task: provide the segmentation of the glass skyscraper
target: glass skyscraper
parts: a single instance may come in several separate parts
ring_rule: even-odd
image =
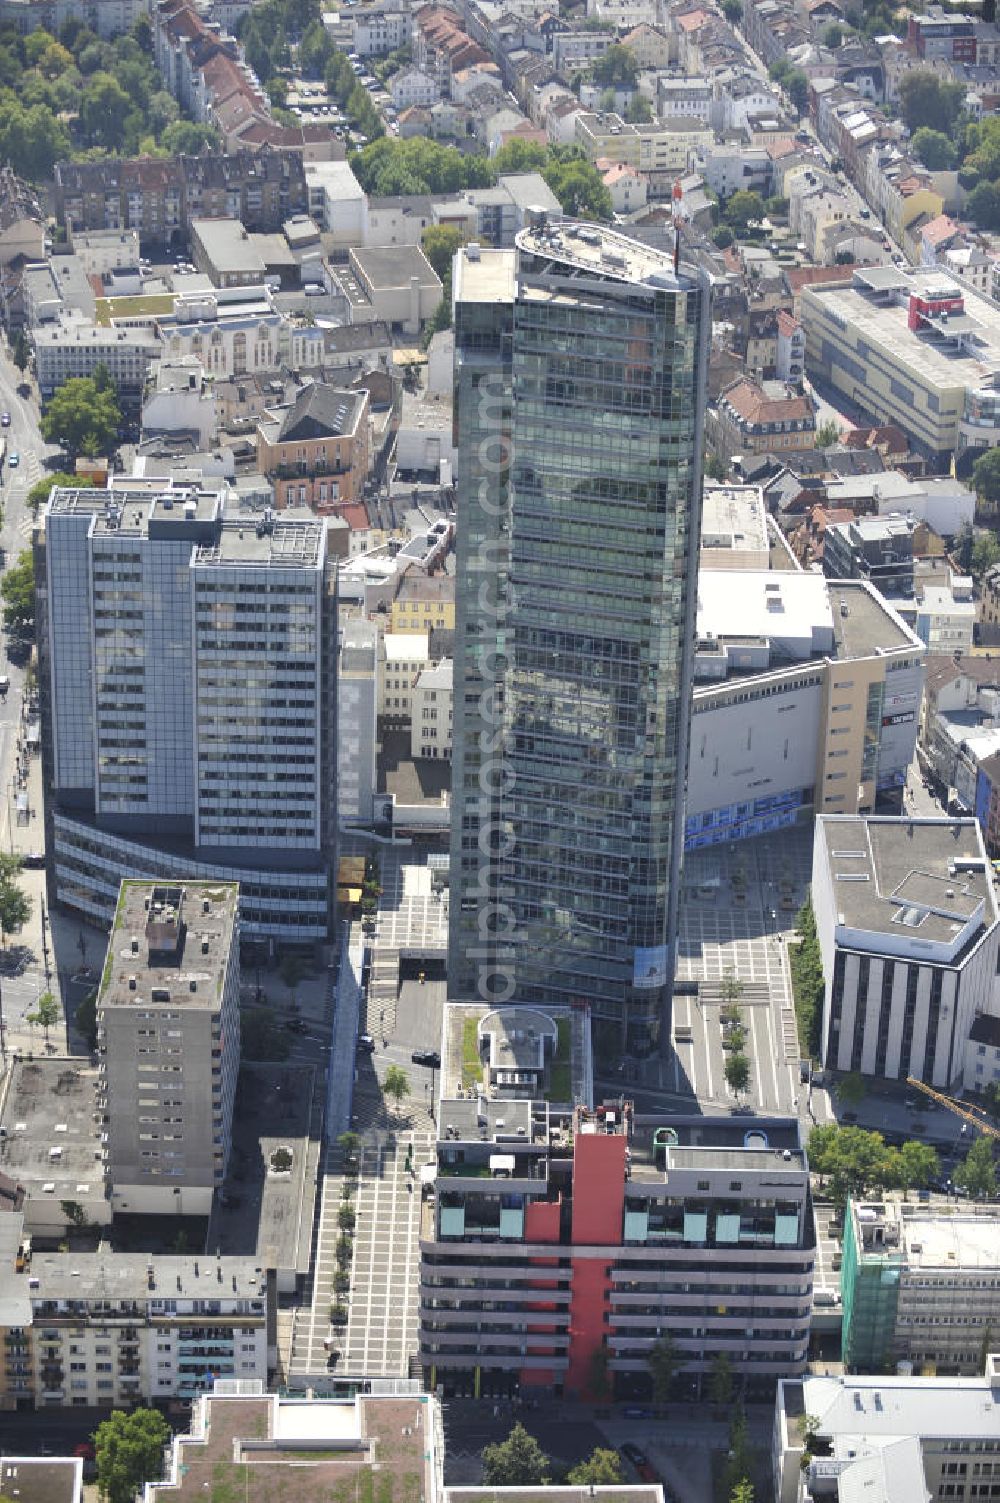
[[[699,536],[703,410],[709,315],[707,283],[662,253],[608,229],[540,217],[518,235],[509,294],[474,297],[488,252],[463,252],[456,282],[456,406],[460,537],[454,802],[449,976],[451,995],[590,1005],[599,1046],[649,1049],[656,1040],[669,1003],[680,871]],[[509,400],[483,401],[483,389],[501,368]]]

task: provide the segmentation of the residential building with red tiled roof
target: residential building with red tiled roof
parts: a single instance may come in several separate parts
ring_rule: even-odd
[[[722,393],[715,408],[708,416],[708,433],[715,451],[727,460],[736,455],[773,453],[779,455],[788,451],[809,449],[814,446],[816,426],[815,414],[810,398],[777,382],[758,382],[742,378]]]

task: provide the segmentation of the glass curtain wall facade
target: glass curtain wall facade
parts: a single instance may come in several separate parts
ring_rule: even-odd
[[[651,1049],[668,1014],[681,857],[700,510],[704,378],[709,311],[707,286],[683,271],[675,275],[670,257],[610,231],[559,222],[525,229],[518,237],[511,344],[511,440],[506,512],[500,527],[509,540],[502,641],[503,764],[489,781],[499,805],[495,857],[500,902],[491,905],[502,962],[495,967],[500,1000],[590,1004],[598,1040],[640,1051]],[[451,902],[465,918],[484,897],[461,885]],[[465,416],[459,390],[460,441]]]

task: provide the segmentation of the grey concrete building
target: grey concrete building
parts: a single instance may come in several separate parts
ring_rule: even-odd
[[[215,1190],[224,1180],[231,1143],[233,1102],[240,1059],[238,889],[233,883],[124,881],[121,888],[97,1002],[98,1044],[101,1078],[98,1104],[104,1111],[106,1130],[105,1182],[114,1212],[208,1216]]]
[[[328,876],[335,848],[336,601],[323,521],[307,513],[271,513],[238,507],[227,491],[131,479],[107,489],[54,491],[36,556],[43,727],[56,898],[102,922],[111,920],[123,877],[224,880],[240,884],[242,936],[256,941],[314,943],[328,936]]]
[[[946,1091],[962,1079],[967,1041],[975,1016],[990,1009],[1000,937],[996,898],[977,820],[822,816],[817,819],[813,863],[812,898],[826,984],[820,1050],[824,1067],[890,1079],[914,1076]]]

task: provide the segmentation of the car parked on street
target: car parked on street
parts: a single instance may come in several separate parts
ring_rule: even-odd
[[[430,1068],[439,1069],[441,1061],[439,1052],[434,1050],[419,1049],[412,1051],[411,1058],[412,1063]]]

